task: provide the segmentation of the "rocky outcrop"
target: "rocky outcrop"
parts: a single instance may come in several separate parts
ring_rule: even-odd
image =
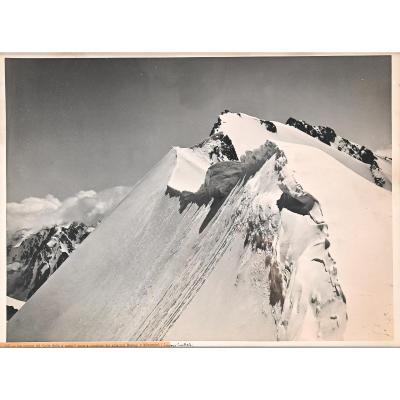
[[[7,305],[6,307],[7,321],[11,319],[13,315],[15,315],[16,314],[18,310],[11,306]]]
[[[313,126],[302,120],[297,120],[293,118],[289,118],[286,123],[286,124],[294,127],[302,131],[326,144],[329,145],[335,141],[336,135],[335,131],[331,128],[326,126]]]
[[[264,125],[267,130],[273,133],[276,133],[277,131],[276,125],[273,122],[265,120],[260,120],[261,125]]]
[[[238,160],[237,154],[230,138],[226,135],[221,132],[216,132],[211,134],[209,138],[197,145],[192,147],[192,149],[200,149],[208,154],[209,159],[213,163],[229,160]]]

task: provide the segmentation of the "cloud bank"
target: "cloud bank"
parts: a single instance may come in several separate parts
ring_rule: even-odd
[[[25,229],[37,231],[44,227],[73,222],[73,221],[82,222],[88,225],[94,225],[103,218],[117,206],[130,191],[130,187],[118,186],[98,192],[92,190],[79,192],[73,196],[61,201],[54,196],[50,194],[43,198],[31,197],[24,199],[20,203],[14,202],[7,203],[6,209],[7,213],[7,233],[11,234],[20,229]]]

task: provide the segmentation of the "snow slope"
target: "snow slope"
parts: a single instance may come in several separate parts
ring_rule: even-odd
[[[340,282],[347,299],[347,310],[349,318],[344,338],[348,340],[383,340],[392,337],[392,315],[393,295],[392,288],[393,276],[391,226],[392,217],[391,200],[391,192],[370,183],[332,158],[326,158],[325,154],[306,147],[299,149],[294,147],[282,146],[296,175],[301,176],[302,185],[320,201],[331,239],[331,252],[337,262]],[[309,163],[304,163],[304,157],[308,159]]]
[[[199,151],[192,149],[176,147],[173,149],[176,153],[176,164],[168,183],[168,186],[177,190],[181,191],[185,190],[194,192],[198,190],[204,181],[205,175],[210,163],[209,159],[205,154]]]
[[[156,340],[384,340],[392,337],[391,284],[391,192],[375,185],[367,165],[306,135],[294,128],[275,122],[276,132],[271,132],[257,119],[244,114],[224,113],[209,139],[191,149],[173,148],[133,189],[115,210],[79,247],[8,323],[7,341]],[[222,133],[230,138],[235,151],[221,152],[216,143]]]
[[[344,339],[353,340],[381,340],[392,337],[392,309],[393,299],[392,284],[393,280],[391,226],[392,211],[391,202],[391,192],[370,184],[373,180],[367,165],[299,131],[295,128],[276,122],[277,134],[271,133],[261,126],[258,119],[242,114],[229,113],[222,116],[222,124],[219,129],[230,136],[239,156],[261,144],[265,136],[276,143],[284,151],[295,174],[305,189],[316,197],[320,202],[331,237],[332,253],[340,268],[339,275],[342,286],[348,300],[347,304],[349,319]]]

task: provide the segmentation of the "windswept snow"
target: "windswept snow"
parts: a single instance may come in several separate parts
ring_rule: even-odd
[[[204,181],[204,178],[208,168],[210,166],[210,162],[202,152],[187,148],[174,147],[174,151],[176,152],[176,164],[171,177],[167,186],[179,191],[189,191],[194,192],[198,190]]]
[[[331,252],[338,266],[338,276],[347,299],[347,307],[349,319],[344,338],[348,340],[383,340],[393,337],[392,323],[393,291],[391,220],[392,216],[391,201],[391,192],[372,184],[321,151],[316,151],[309,146],[282,145],[291,167],[301,179],[302,186],[318,199],[323,210],[325,220],[329,228]]]

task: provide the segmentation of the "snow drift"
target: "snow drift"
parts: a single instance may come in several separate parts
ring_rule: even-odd
[[[242,114],[224,112],[219,118],[208,139],[190,149],[173,148],[133,189],[120,204],[31,298],[9,322],[7,339],[13,341],[158,340],[383,340],[392,337],[391,189],[377,186],[367,164],[292,127],[278,122],[261,120]]]

